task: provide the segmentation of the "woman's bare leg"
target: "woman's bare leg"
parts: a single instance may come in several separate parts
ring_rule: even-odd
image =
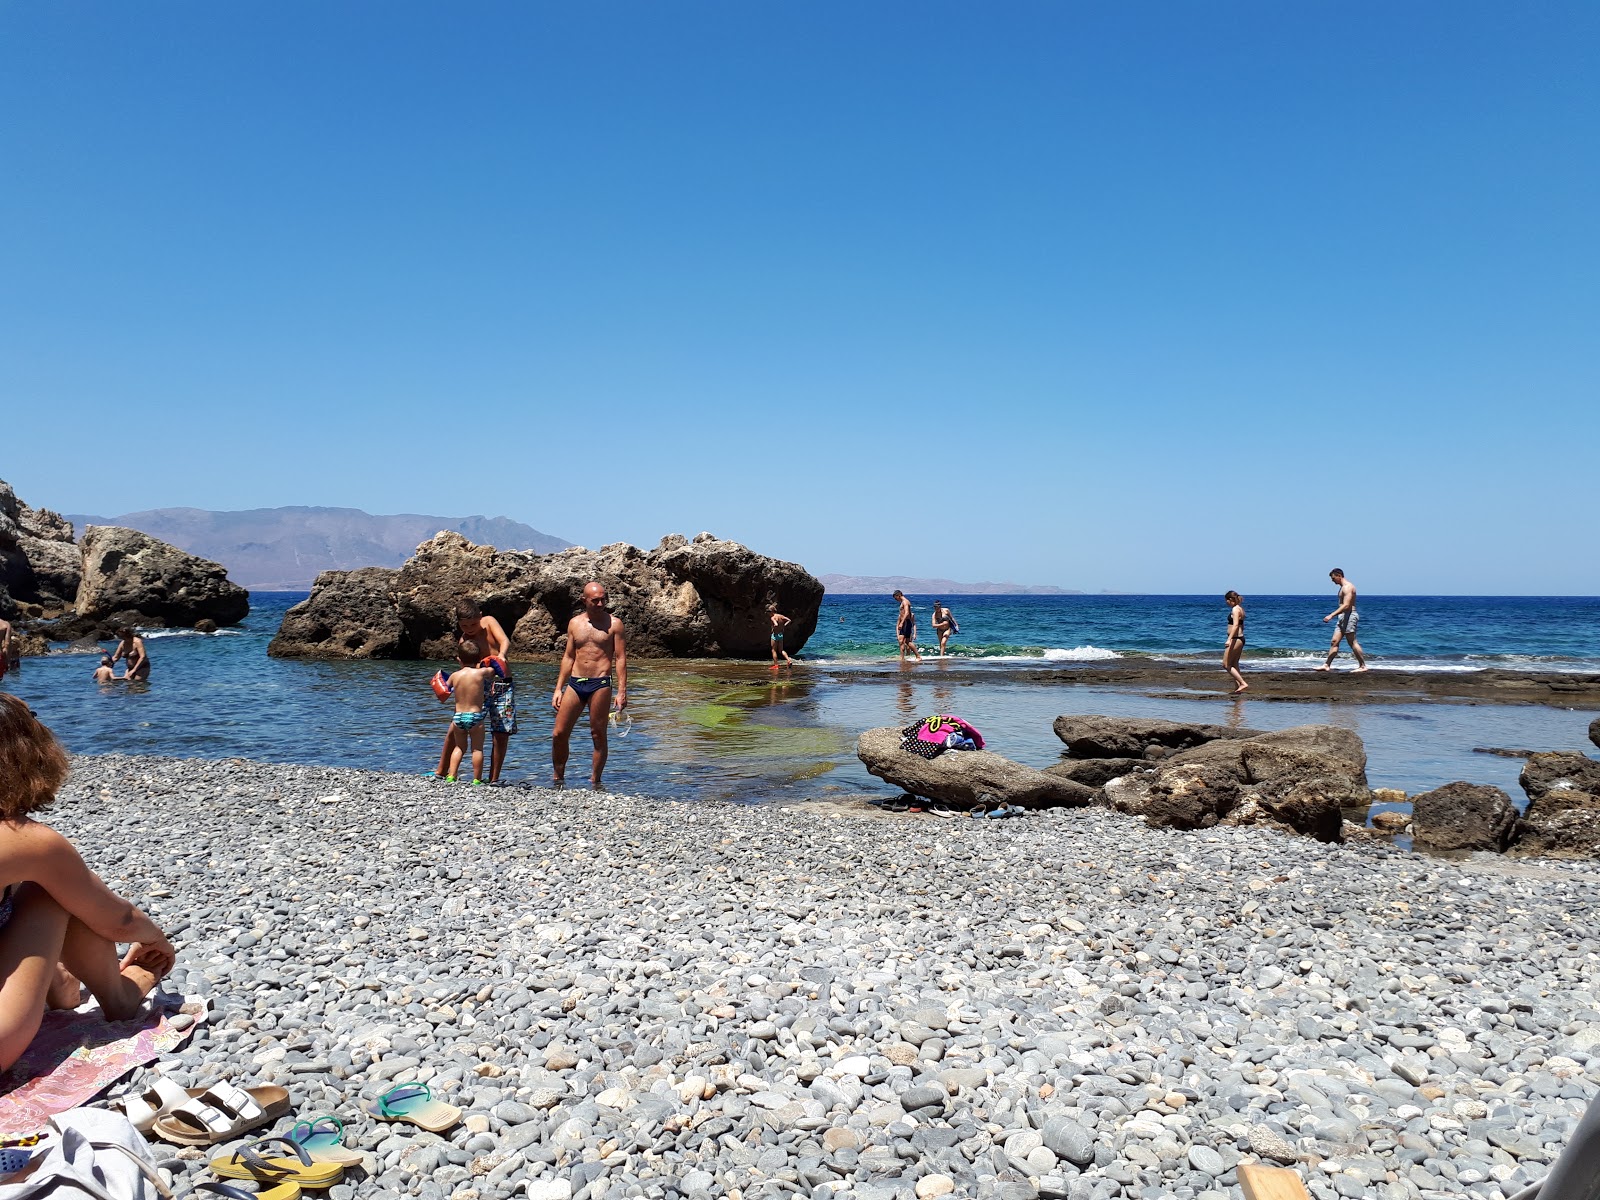
[[[47,996],[58,983],[57,967],[70,917],[50,895],[35,884],[22,884],[16,893],[11,918],[0,932],[0,1069],[8,1069],[20,1058],[36,1034],[45,1011]]]
[[[69,918],[61,951],[61,963],[90,989],[108,1020],[127,1020],[138,1012],[144,999],[156,985],[158,977],[136,961],[123,968],[119,961],[114,944],[101,937],[75,918]]]

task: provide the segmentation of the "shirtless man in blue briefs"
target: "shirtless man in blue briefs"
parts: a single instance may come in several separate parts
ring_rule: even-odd
[[[583,590],[583,610],[569,622],[565,647],[551,704],[556,711],[552,745],[553,784],[562,787],[568,758],[570,735],[584,709],[588,708],[593,746],[591,788],[600,791],[607,754],[607,735],[613,700],[612,677],[615,673],[615,708],[621,712],[627,704],[625,635],[622,622],[607,610],[608,593],[600,582],[590,582]]]
[[[1339,603],[1334,611],[1323,618],[1323,622],[1337,620],[1332,636],[1330,649],[1323,665],[1315,670],[1328,671],[1339,651],[1341,639],[1347,640],[1350,648],[1358,664],[1357,673],[1368,670],[1364,654],[1357,640],[1358,614],[1355,607],[1357,595],[1356,587],[1346,579],[1341,569],[1335,568],[1330,573],[1329,578],[1339,590]]]

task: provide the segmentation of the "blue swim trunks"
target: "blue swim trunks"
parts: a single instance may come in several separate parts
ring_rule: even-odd
[[[454,726],[469,732],[485,722],[485,715],[483,711],[475,712],[458,712],[454,714],[453,719]]]

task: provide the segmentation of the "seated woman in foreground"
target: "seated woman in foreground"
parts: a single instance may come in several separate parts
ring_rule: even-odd
[[[52,802],[68,771],[67,756],[50,731],[16,697],[0,694],[0,885],[0,1059],[0,1071],[17,1062],[38,1030],[46,1007],[75,1008],[81,1001],[80,981],[88,986],[108,1020],[126,1019],[136,1014],[145,996],[173,968],[176,952],[162,931],[140,910],[108,889],[64,836],[31,818],[33,813]],[[120,961],[115,951],[118,941],[132,944]]]

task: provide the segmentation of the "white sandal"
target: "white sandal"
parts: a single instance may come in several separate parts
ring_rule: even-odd
[[[216,1083],[159,1119],[154,1124],[154,1132],[164,1140],[180,1145],[205,1146],[227,1141],[244,1132],[269,1123],[289,1110],[289,1096],[285,1089],[273,1084],[244,1089],[228,1083]]]
[[[170,1113],[202,1093],[203,1089],[185,1090],[165,1076],[157,1075],[150,1087],[143,1092],[126,1096],[121,1102],[122,1111],[139,1132],[149,1135],[157,1119]]]

